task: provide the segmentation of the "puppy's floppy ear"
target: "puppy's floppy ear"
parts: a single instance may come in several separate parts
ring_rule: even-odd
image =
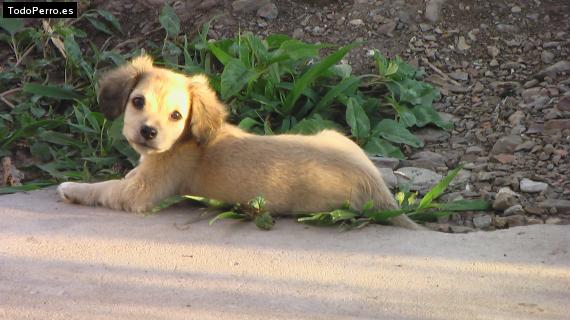
[[[131,92],[144,73],[151,70],[153,65],[153,61],[149,56],[143,55],[134,59],[129,63],[122,66],[103,75],[99,82],[99,86],[98,101],[101,112],[108,118],[113,119],[119,116],[124,110],[126,106],[128,98]]]
[[[191,108],[190,131],[193,137],[201,144],[206,143],[212,138],[221,127],[226,119],[227,113],[225,106],[218,99],[215,92],[210,88],[207,77],[203,75],[199,75],[190,77],[189,88],[191,103]]]

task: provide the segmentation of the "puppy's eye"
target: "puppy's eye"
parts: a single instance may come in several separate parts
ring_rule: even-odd
[[[134,97],[132,100],[133,105],[135,108],[140,110],[141,109],[144,107],[145,101],[144,97]]]
[[[181,119],[182,119],[182,115],[177,111],[175,111],[170,114],[170,118],[175,121],[177,121]]]

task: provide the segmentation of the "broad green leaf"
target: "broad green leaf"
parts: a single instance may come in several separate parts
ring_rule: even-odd
[[[374,135],[378,135],[387,140],[393,142],[398,143],[402,143],[407,144],[413,147],[423,147],[423,142],[409,131],[406,127],[396,121],[392,119],[384,119],[378,123],[374,130]]]
[[[82,96],[70,89],[58,86],[48,85],[44,85],[32,83],[24,84],[23,90],[24,92],[34,94],[40,96],[61,99],[67,100],[80,99]]]
[[[281,34],[270,34],[266,39],[269,49],[273,49],[278,48],[286,41],[291,40],[291,39],[292,38],[287,35]]]
[[[176,13],[174,9],[167,4],[165,4],[162,9],[159,19],[161,26],[166,30],[168,37],[173,38],[177,36],[180,32],[180,20]]]
[[[256,73],[252,70],[247,68],[240,60],[233,58],[235,59],[231,59],[225,67],[221,77],[221,95],[223,100],[226,100],[234,96],[240,92],[246,85],[256,77]]]
[[[93,17],[87,17],[87,20],[98,30],[109,35],[113,35],[113,32],[102,22]]]
[[[73,137],[59,132],[53,131],[43,131],[38,138],[43,141],[63,146],[72,146],[80,149],[86,147],[83,143]]]
[[[274,219],[271,216],[268,212],[263,212],[263,213],[255,217],[254,222],[257,227],[263,230],[268,230],[272,229],[275,223]]]
[[[346,121],[349,125],[351,129],[352,135],[357,138],[366,138],[370,133],[370,123],[369,119],[364,110],[358,102],[357,100],[351,97],[347,102],[346,117]]]
[[[305,217],[298,218],[297,221],[303,223],[307,223],[321,225],[331,225],[335,223],[332,220],[332,218],[329,212],[322,212],[320,213],[315,213]]]
[[[209,221],[209,225],[211,225],[218,220],[226,219],[243,220],[247,219],[247,217],[245,214],[237,213],[232,211],[228,211],[219,214],[215,217]]]
[[[307,58],[317,57],[320,49],[327,46],[322,45],[318,45],[306,43],[298,40],[292,39],[293,40],[288,40],[281,43],[280,47],[272,53],[271,63],[282,61],[286,59],[297,60]]]
[[[295,84],[293,90],[290,91],[284,103],[283,110],[283,114],[291,114],[292,111],[297,100],[305,89],[314,81],[331,67],[339,62],[350,50],[359,45],[359,43],[354,43],[339,49],[326,57],[320,62],[313,66],[298,79]]]
[[[417,210],[421,210],[426,208],[445,191],[445,190],[462,168],[462,166],[460,166],[455,169],[451,171],[435,186],[422,198],[418,207]]]
[[[249,117],[245,117],[247,118],[242,119],[238,125],[238,127],[244,130],[248,131],[255,126],[261,126],[262,124],[262,123]]]
[[[114,15],[110,12],[102,9],[98,9],[97,11],[100,16],[101,16],[109,22],[117,30],[121,33],[123,34],[123,31],[121,26],[119,22]]]
[[[126,63],[127,61],[124,56],[117,52],[111,51],[106,51],[101,54],[101,60],[106,60],[108,59],[112,61],[115,65],[116,66],[120,66]]]
[[[364,215],[369,218],[375,222],[387,222],[389,219],[406,213],[406,210],[402,209],[397,209],[399,210],[388,210],[374,211],[370,211],[364,212]]]
[[[457,200],[452,202],[444,203],[433,203],[428,207],[438,208],[436,209],[447,211],[481,211],[488,210],[490,206],[489,202],[485,200],[481,199],[476,199],[474,200]]]
[[[329,90],[327,92],[319,101],[311,113],[312,114],[317,114],[323,112],[325,108],[329,107],[332,102],[340,95],[343,94],[352,89],[355,89],[359,84],[362,77],[351,76],[345,79],[344,79]]]
[[[4,15],[0,16],[0,28],[1,28],[7,31],[10,35],[14,35],[23,29],[24,29],[24,20],[21,18],[5,18],[2,16]]]
[[[430,123],[432,123],[441,128],[447,130],[453,129],[453,124],[449,122],[443,120],[437,111],[436,111],[431,107],[417,106],[413,108],[412,107],[411,111],[414,115],[416,119],[416,124],[418,127],[422,127]]]
[[[227,65],[229,61],[233,59],[233,57],[220,48],[218,47],[213,43],[208,43],[207,46],[208,48],[214,55],[223,65]]]
[[[389,142],[381,138],[375,137],[371,137],[368,141],[364,147],[364,149],[368,154],[373,155],[397,158],[398,159],[405,159],[404,155],[399,148],[393,145]]]
[[[305,134],[306,135],[315,134],[322,131],[326,129],[340,130],[341,129],[340,125],[333,121],[320,118],[315,118],[311,119],[304,119],[297,123],[293,127],[290,131],[293,133]]]
[[[53,182],[29,182],[20,186],[2,187],[0,187],[0,194],[9,194],[18,192],[22,192],[35,190],[52,185],[55,183]]]
[[[57,127],[65,123],[64,121],[60,120],[40,120],[31,123],[13,131],[5,138],[0,138],[0,149],[1,149],[9,145],[17,139],[22,138],[29,137],[35,135],[39,128],[48,129],[52,129]]]
[[[30,152],[33,157],[39,160],[44,162],[49,161],[52,157],[49,145],[46,143],[38,141],[36,141],[30,148]]]

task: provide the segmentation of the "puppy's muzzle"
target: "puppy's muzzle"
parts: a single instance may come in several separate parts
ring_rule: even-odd
[[[143,125],[140,130],[140,133],[143,138],[148,141],[153,139],[156,138],[158,132],[156,128],[150,126],[144,125]]]

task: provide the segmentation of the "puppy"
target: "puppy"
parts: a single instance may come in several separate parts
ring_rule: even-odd
[[[106,117],[114,118],[124,113],[123,133],[130,145],[145,158],[125,179],[93,183],[62,182],[57,191],[66,202],[137,212],[146,212],[166,197],[181,194],[190,194],[235,203],[244,203],[261,194],[266,200],[267,209],[276,214],[284,214],[325,211],[339,208],[348,200],[353,208],[360,210],[367,201],[372,200],[376,209],[398,209],[397,204],[376,168],[357,144],[335,131],[325,130],[313,136],[294,135],[260,136],[251,134],[225,122],[227,110],[210,87],[206,76],[196,75],[191,77],[153,66],[153,61],[147,56],[142,56],[102,76],[98,98],[101,110]],[[403,215],[390,220],[395,225],[415,229],[421,228],[407,217]]]

